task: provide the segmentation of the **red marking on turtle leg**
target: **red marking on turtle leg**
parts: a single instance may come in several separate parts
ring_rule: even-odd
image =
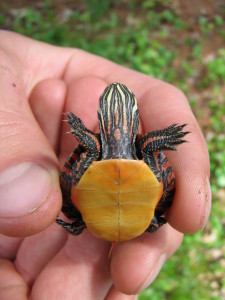
[[[168,168],[172,168],[169,162],[168,163],[168,159],[165,163],[165,164],[162,165],[162,173],[163,171],[166,175],[168,173],[167,178],[168,186],[167,188],[169,191],[174,189],[175,183],[175,175],[173,171],[172,172],[166,172],[170,169]]]
[[[163,137],[159,136],[153,136],[155,137],[150,137],[143,143],[142,147],[142,151],[145,149],[148,144],[153,142],[158,141],[163,139]]]
[[[81,153],[84,151],[81,146],[82,145],[78,145],[78,146],[71,154],[66,161],[62,169],[62,173],[63,172],[68,175],[72,174],[71,173],[72,168],[75,163],[79,158]]]

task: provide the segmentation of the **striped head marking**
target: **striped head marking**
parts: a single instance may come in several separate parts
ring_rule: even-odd
[[[132,150],[135,139],[137,134],[139,123],[139,115],[137,103],[135,96],[125,85],[118,83],[112,83],[104,90],[101,96],[98,111],[98,115],[101,138],[102,142],[103,158],[127,158],[132,157]]]

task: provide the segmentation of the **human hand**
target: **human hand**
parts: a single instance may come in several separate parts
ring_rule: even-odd
[[[182,233],[193,233],[204,227],[210,211],[209,163],[207,147],[198,125],[183,94],[174,87],[168,84],[122,67],[104,59],[76,49],[59,48],[32,40],[11,32],[0,31],[0,118],[1,122],[0,139],[0,233],[0,253],[1,257],[0,274],[0,299],[27,299],[29,294],[32,299],[107,299],[135,299],[125,294],[137,294],[149,285],[157,275],[163,264],[178,248],[182,240]],[[146,233],[130,241],[116,244],[108,267],[109,243],[97,239],[85,230],[82,234],[76,237],[69,235],[54,223],[62,205],[61,194],[58,181],[58,160],[61,167],[76,144],[75,140],[66,134],[68,124],[62,124],[62,111],[74,111],[91,130],[97,130],[97,109],[99,97],[106,85],[115,81],[123,83],[133,91],[138,101],[141,123],[141,131],[146,132],[164,128],[174,123],[187,123],[190,133],[187,138],[188,142],[178,147],[178,151],[167,154],[176,175],[176,192],[172,206],[167,215],[168,223],[154,234]]]

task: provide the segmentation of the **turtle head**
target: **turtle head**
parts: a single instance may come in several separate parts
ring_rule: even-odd
[[[125,85],[118,83],[112,83],[105,89],[100,97],[100,101],[98,111],[98,115],[101,139],[102,143],[103,159],[110,158],[131,158],[135,156],[134,152],[134,143],[137,135],[139,124],[139,115],[137,103],[135,96]]]

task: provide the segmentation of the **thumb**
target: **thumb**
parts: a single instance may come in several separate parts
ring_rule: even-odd
[[[22,77],[17,61],[13,62],[13,58],[9,57],[4,53],[0,51],[0,60],[4,62],[0,69],[0,165],[0,232],[6,235],[13,236],[24,236],[33,234],[42,230],[51,224],[60,210],[61,206],[61,194],[58,182],[58,175],[57,158],[49,143],[36,121],[30,109]]]

